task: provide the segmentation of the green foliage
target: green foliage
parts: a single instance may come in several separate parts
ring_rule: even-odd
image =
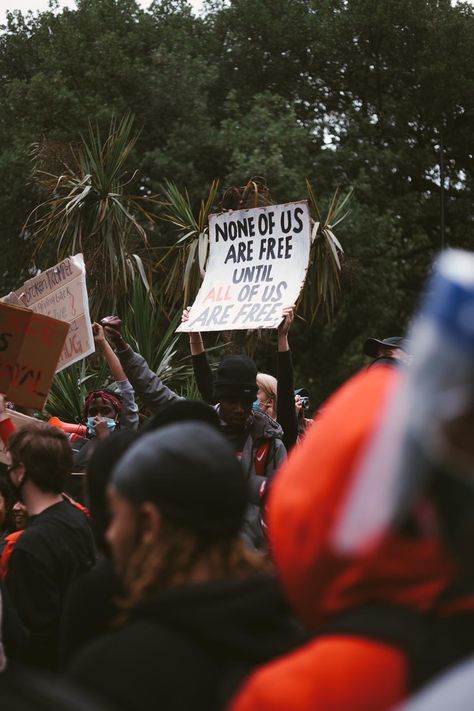
[[[179,387],[183,381],[187,380],[192,372],[189,356],[183,357],[178,353],[178,344],[181,337],[175,331],[181,320],[181,312],[177,313],[171,318],[167,317],[160,297],[153,297],[140,280],[135,280],[128,309],[122,315],[124,338],[133,348],[143,356],[151,368],[164,382],[171,383],[173,387]]]
[[[310,385],[318,401],[364,362],[360,346],[367,335],[396,335],[405,329],[431,261],[440,245],[440,147],[442,142],[446,176],[444,188],[447,245],[472,248],[474,125],[474,9],[471,4],[434,0],[393,0],[383,3],[378,0],[209,0],[205,15],[197,18],[186,1],[160,1],[145,12],[132,0],[78,0],[77,9],[34,16],[11,15],[0,39],[0,216],[2,235],[2,293],[20,284],[31,264],[36,241],[20,231],[30,211],[41,201],[37,184],[30,182],[29,150],[32,143],[54,146],[73,145],[76,156],[81,135],[87,135],[90,119],[104,137],[114,115],[136,114],[140,130],[129,161],[139,171],[132,184],[139,197],[156,194],[168,181],[188,189],[187,201],[193,215],[198,214],[200,201],[215,177],[223,188],[243,184],[250,174],[263,175],[277,202],[304,198],[306,177],[315,186],[325,219],[327,207],[321,196],[333,195],[338,185],[342,196],[353,186],[349,217],[337,226],[336,236],[344,247],[340,276],[341,292],[331,316],[320,308],[314,321],[297,321],[290,335],[300,383]],[[196,233],[175,247],[180,258],[160,260],[186,232],[184,228],[176,239],[174,226],[162,221],[146,230],[156,271],[148,276],[154,292],[180,299],[187,262],[192,295],[200,276]],[[334,286],[339,273],[329,237],[320,229],[314,246],[331,267]],[[325,282],[315,258],[307,287],[317,303]],[[271,362],[267,343],[261,342],[259,366]],[[53,248],[44,243],[40,260],[51,264]],[[101,289],[108,297],[116,288],[101,276]],[[132,243],[144,243],[138,232],[132,230]],[[147,220],[136,215],[137,222],[147,229]]]
[[[152,222],[154,217],[146,208],[154,202],[153,198],[127,194],[125,190],[134,178],[126,175],[125,166],[138,137],[132,134],[133,117],[126,116],[118,122],[112,120],[107,138],[102,140],[99,129],[89,128],[88,140],[83,139],[78,149],[66,147],[69,157],[61,160],[63,172],[59,175],[44,169],[49,160],[50,146],[44,142],[34,147],[34,179],[48,193],[48,197],[29,216],[26,227],[38,240],[37,253],[46,245],[56,241],[58,261],[79,251],[83,253],[89,278],[89,291],[93,316],[104,310],[115,312],[120,297],[126,294],[135,268],[148,287],[147,279],[141,258],[131,252],[138,240],[147,246],[147,237],[141,221]]]
[[[301,304],[303,312],[312,323],[322,306],[324,308],[328,319],[330,319],[335,310],[340,291],[340,278],[341,264],[340,259],[344,251],[333,230],[347,217],[348,213],[345,209],[352,192],[351,190],[340,200],[337,189],[332,197],[328,209],[326,217],[322,217],[311,183],[307,179],[306,184],[309,199],[309,203],[314,215],[314,223],[312,233],[312,243],[310,255],[310,263],[306,283],[302,293]]]
[[[184,308],[193,299],[197,292],[204,274],[207,262],[209,242],[208,218],[216,199],[219,184],[217,180],[213,180],[206,198],[201,201],[199,212],[194,215],[187,189],[182,193],[172,181],[167,181],[162,189],[165,199],[161,206],[167,211],[161,214],[161,219],[172,224],[178,230],[179,238],[164,254],[155,267],[164,267],[167,272],[164,284],[164,291],[168,303],[174,308],[181,302]]]
[[[174,332],[180,320],[177,316],[169,321],[157,299],[146,289],[141,280],[135,279],[131,293],[129,305],[122,313],[122,330],[126,341],[145,358],[152,370],[165,382],[178,391],[193,392],[190,383],[192,371],[189,355],[183,356],[178,353],[179,334]],[[50,416],[54,415],[67,422],[80,422],[83,418],[84,403],[87,392],[105,387],[112,390],[116,389],[106,362],[99,352],[85,360],[80,361],[65,369],[55,376],[45,409]]]
[[[241,107],[236,99],[236,91],[233,89],[225,105],[226,118],[222,121],[220,135],[220,145],[224,155],[228,154],[228,169],[225,179],[225,185],[241,185],[251,175],[265,176],[270,186],[274,199],[287,202],[296,199],[301,199],[305,191],[304,177],[309,174],[311,167],[311,149],[313,145],[313,139],[309,130],[298,122],[294,109],[284,98],[269,92],[255,95],[251,107],[243,117]]]

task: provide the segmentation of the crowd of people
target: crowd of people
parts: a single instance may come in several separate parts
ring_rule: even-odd
[[[213,374],[200,332],[188,334],[199,401],[188,401],[166,386],[124,339],[119,317],[107,317],[93,327],[95,340],[106,359],[117,386],[88,393],[81,428],[62,428],[36,418],[16,430],[4,397],[0,395],[0,435],[6,447],[6,464],[0,474],[0,703],[6,709],[176,710],[281,711],[381,711],[401,706],[409,696],[474,652],[474,590],[472,584],[471,508],[474,461],[471,438],[456,434],[473,425],[474,397],[466,391],[467,415],[452,437],[458,456],[430,465],[430,473],[397,507],[397,515],[382,527],[387,506],[383,481],[362,497],[374,441],[391,399],[402,387],[418,355],[407,338],[368,339],[363,348],[371,363],[334,393],[311,418],[308,389],[295,387],[289,336],[295,307],[288,307],[279,326],[276,376],[260,372],[247,355],[225,355]],[[370,540],[362,534],[376,523],[383,532]],[[134,396],[153,414],[141,418]],[[384,459],[379,446],[377,465],[382,472]]]

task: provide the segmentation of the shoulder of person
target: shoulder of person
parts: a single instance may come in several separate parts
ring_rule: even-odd
[[[253,422],[250,428],[251,435],[254,440],[261,438],[266,439],[281,439],[283,435],[283,431],[279,423],[272,418],[266,413],[256,409],[253,414],[254,414]]]

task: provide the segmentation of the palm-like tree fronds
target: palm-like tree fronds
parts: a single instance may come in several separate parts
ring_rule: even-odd
[[[341,257],[344,251],[333,230],[339,224],[345,219],[348,213],[345,209],[352,193],[352,189],[343,197],[339,197],[339,189],[336,190],[331,199],[326,216],[322,217],[311,183],[307,179],[306,183],[310,207],[316,218],[313,222],[311,241],[310,264],[301,301],[303,313],[312,323],[321,307],[324,307],[328,319],[332,315],[340,292]]]
[[[178,343],[180,336],[175,332],[180,317],[178,313],[171,322],[167,317],[162,306],[159,296],[151,294],[140,279],[135,279],[129,298],[129,303],[122,313],[122,330],[126,341],[145,358],[151,369],[155,371],[163,381],[169,383],[171,387],[179,389],[186,387],[193,373],[189,355],[182,357],[178,355]],[[54,415],[67,422],[81,422],[84,403],[87,392],[104,387],[114,390],[113,380],[104,357],[100,353],[65,369],[55,376],[45,409],[50,416]]]
[[[38,239],[37,253],[45,243],[56,243],[58,261],[79,251],[83,252],[88,274],[88,283],[93,317],[102,312],[116,310],[117,294],[124,296],[130,287],[130,277],[137,269],[142,279],[146,273],[143,264],[132,255],[135,248],[147,246],[147,238],[143,223],[151,223],[155,218],[149,208],[158,202],[155,198],[128,194],[127,190],[135,175],[127,176],[125,166],[139,135],[133,133],[133,116],[127,116],[118,122],[112,120],[107,138],[103,141],[99,129],[90,126],[88,135],[77,148],[70,146],[67,156],[61,161],[61,175],[46,171],[48,145],[44,142],[34,147],[33,154],[35,165],[32,178],[44,189],[48,190],[48,196],[28,217],[25,229]]]
[[[167,301],[174,306],[182,299],[182,303],[185,307],[195,295],[198,290],[206,268],[209,244],[208,219],[216,199],[219,184],[218,180],[213,180],[206,198],[202,200],[197,216],[193,211],[187,191],[181,192],[173,182],[167,180],[162,189],[165,200],[161,203],[165,211],[160,218],[172,224],[178,231],[179,237],[175,244],[168,248],[156,266],[161,266],[165,263],[169,263],[169,257],[173,260],[165,281],[165,290]],[[182,272],[183,280],[179,279]]]

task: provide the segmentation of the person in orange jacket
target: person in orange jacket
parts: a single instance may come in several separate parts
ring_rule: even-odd
[[[421,501],[419,510],[410,525],[384,534],[382,538],[362,552],[341,552],[334,541],[339,522],[347,516],[351,501],[350,493],[358,474],[358,466],[379,423],[388,401],[403,376],[400,370],[383,365],[359,373],[334,394],[322,410],[301,446],[294,451],[275,479],[269,498],[267,518],[271,548],[279,577],[289,600],[300,617],[317,635],[311,642],[256,672],[246,683],[230,708],[234,711],[382,711],[400,703],[421,678],[413,678],[416,657],[409,648],[427,640],[423,625],[430,614],[445,620],[452,614],[467,613],[465,618],[472,624],[473,597],[458,599],[455,604],[441,598],[456,578],[457,566],[443,545],[428,501]],[[377,507],[377,494],[374,490],[371,501]]]

